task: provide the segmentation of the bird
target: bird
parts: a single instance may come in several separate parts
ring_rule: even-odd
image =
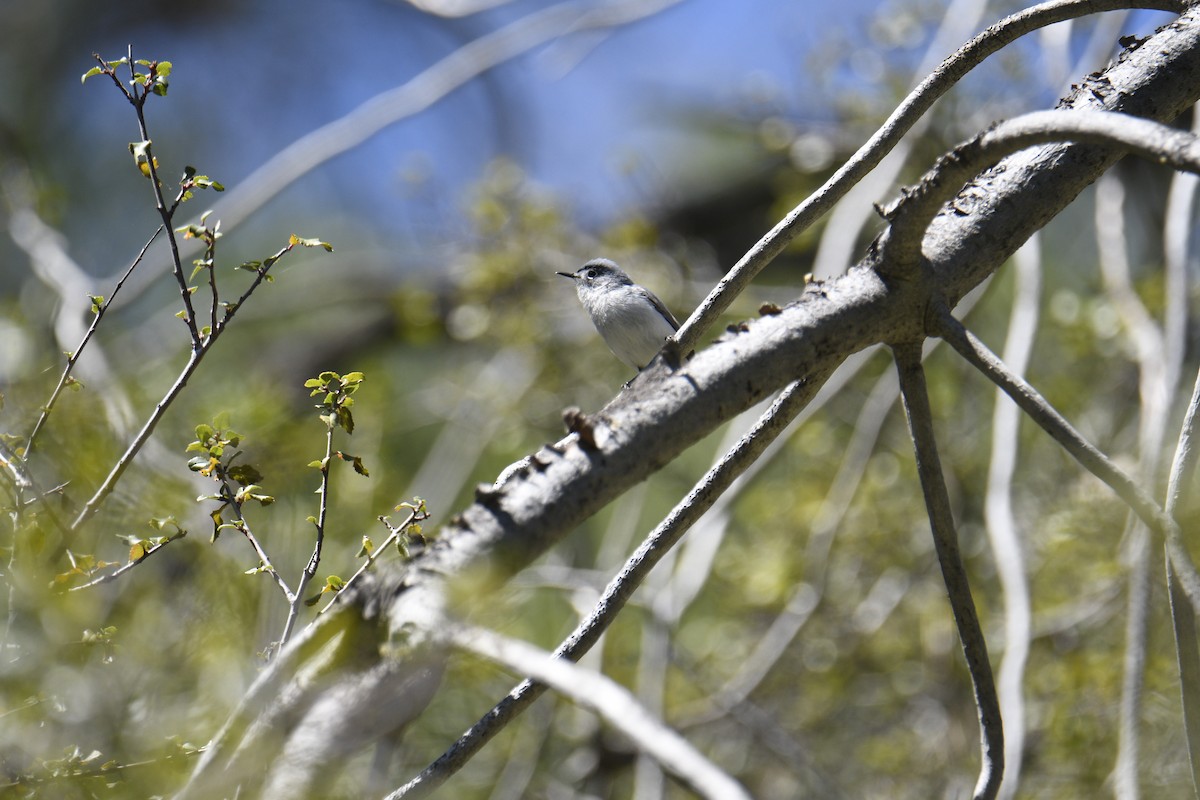
[[[607,345],[620,361],[641,371],[663,347],[665,340],[680,328],[677,319],[655,294],[634,282],[617,264],[607,258],[597,258],[587,262],[573,273],[563,272],[555,273],[574,281],[579,300]]]

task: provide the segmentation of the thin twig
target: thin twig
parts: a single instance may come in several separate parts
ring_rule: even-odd
[[[900,385],[916,455],[916,461],[939,562],[973,686],[981,731],[981,767],[974,793],[975,800],[994,798],[998,792],[1004,769],[1003,732],[999,704],[985,641],[959,550],[953,516],[934,437],[932,416],[921,359],[921,343],[916,342],[893,346]]]
[[[44,405],[38,418],[25,443],[24,455],[27,459],[33,449],[36,438],[46,422],[63,389],[67,386],[72,372],[82,353],[92,338],[103,316],[133,271],[141,262],[149,248],[166,226],[160,225],[143,246],[130,265],[118,280],[108,298],[96,308],[90,325],[79,344],[68,356],[66,365],[55,388]]]
[[[1200,610],[1200,575],[1183,545],[1178,526],[1139,485],[1089,442],[1030,385],[1011,371],[972,334],[964,328],[946,308],[938,307],[928,319],[932,334],[943,338],[961,355],[1007,393],[1027,415],[1065,448],[1081,465],[1113,490],[1154,531],[1165,536],[1169,553],[1193,607]]]
[[[186,536],[186,531],[180,531],[155,544],[144,550],[139,558],[131,560],[112,572],[105,574],[86,583],[69,588],[71,592],[78,591],[113,581],[131,570],[170,543]]]
[[[484,657],[520,674],[532,675],[540,682],[599,715],[610,725],[624,734],[643,752],[651,756],[692,791],[704,798],[727,800],[751,797],[742,786],[693,747],[690,743],[644,708],[627,690],[603,675],[582,668],[572,662],[526,643],[475,627],[447,626],[439,634],[456,647]],[[388,796],[392,800],[404,796],[401,790]]]
[[[232,510],[235,516],[233,523],[229,523],[239,531],[251,546],[260,561],[259,570],[267,572],[274,580],[290,605],[295,603],[298,593],[292,591],[274,566],[269,556],[258,540],[241,511],[241,503],[237,500],[235,492],[229,484],[229,477],[222,471],[219,476],[221,498]]]
[[[132,83],[132,103],[136,113],[140,134],[145,147],[147,171],[155,200],[155,205],[166,233],[171,255],[171,267],[177,282],[186,313],[184,320],[192,340],[193,351],[199,350],[202,342],[191,298],[191,292],[183,267],[178,243],[173,225],[174,207],[169,208],[165,200],[144,112],[145,101],[153,94],[149,87],[143,86],[139,95],[137,83]],[[131,45],[128,49],[128,67],[132,78],[135,72],[135,67]]]
[[[408,518],[396,527],[390,524],[385,517],[379,517],[380,521],[389,529],[389,535],[378,546],[368,550],[364,561],[354,573],[317,613],[317,618],[326,613],[346,592],[350,591],[367,571],[373,566],[380,555],[396,544],[410,526],[429,518],[429,513],[415,509],[410,509]]]
[[[103,502],[113,490],[127,468],[149,438],[169,406],[182,390],[199,365],[208,348],[203,348],[198,350],[190,350],[187,362],[169,389],[157,403],[146,421],[114,465],[107,476],[78,514],[70,527],[72,531],[77,530],[94,516]]]
[[[321,479],[318,490],[319,502],[318,516],[314,524],[315,530],[314,549],[301,574],[294,596],[290,598],[289,612],[279,642],[281,646],[287,643],[305,600],[305,591],[318,570],[322,552],[328,508],[329,490],[330,462],[333,456],[333,442],[334,422],[326,422],[326,451],[320,467]]]

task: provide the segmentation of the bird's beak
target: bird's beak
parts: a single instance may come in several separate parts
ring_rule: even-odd
[[[575,278],[574,274],[558,271],[555,274],[572,279]]]

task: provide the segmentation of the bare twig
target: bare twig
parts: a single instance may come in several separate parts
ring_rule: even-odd
[[[917,467],[933,534],[934,543],[974,690],[981,731],[981,767],[974,793],[976,800],[996,797],[1004,771],[1003,731],[999,705],[986,645],[959,550],[955,526],[934,437],[932,417],[921,360],[921,347],[918,342],[893,346],[902,395],[916,454]]]
[[[1111,488],[1153,530],[1165,536],[1169,553],[1193,607],[1200,607],[1200,576],[1182,543],[1179,527],[1138,484],[1082,436],[1031,386],[1012,372],[972,334],[968,331],[944,308],[936,309],[928,320],[932,333],[946,340],[961,355],[1001,388],[1041,427],[1057,441],[1086,469]]]
[[[649,754],[691,790],[702,797],[726,800],[751,797],[740,784],[696,750],[682,737],[651,714],[624,688],[600,674],[585,670],[556,654],[552,654],[526,643],[475,627],[448,626],[440,633],[454,646],[484,657],[518,673],[529,675],[575,702],[599,714],[609,724],[630,738],[641,751]],[[397,800],[405,794],[400,790],[388,796],[387,800]]]
[[[107,476],[81,510],[71,525],[71,530],[77,530],[95,515],[100,506],[112,491],[134,458],[148,440],[167,409],[182,390],[198,367],[207,348],[190,351],[188,359],[180,373],[164,395],[156,404],[146,421],[114,465]]]
[[[289,609],[284,628],[279,641],[280,646],[287,643],[305,600],[305,591],[318,570],[322,552],[328,508],[330,464],[333,454],[333,436],[335,424],[329,420],[326,432],[326,451],[321,463],[321,481],[318,489],[319,503],[318,515],[314,523],[315,535],[313,551],[300,576],[296,591],[290,599]]]
[[[160,225],[143,246],[128,268],[117,281],[109,297],[95,307],[92,321],[79,344],[68,356],[62,375],[47,401],[43,406],[40,414],[26,441],[24,452],[26,459],[32,451],[36,440],[63,389],[67,386],[76,363],[97,329],[104,314],[133,271],[141,262],[151,245],[163,231],[165,226]]]

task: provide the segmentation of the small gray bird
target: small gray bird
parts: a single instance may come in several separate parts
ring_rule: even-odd
[[[574,280],[579,299],[611,351],[624,363],[641,371],[662,348],[665,340],[679,328],[679,323],[662,301],[650,291],[636,284],[611,260],[599,258],[587,262],[574,273],[559,272],[555,273]]]

